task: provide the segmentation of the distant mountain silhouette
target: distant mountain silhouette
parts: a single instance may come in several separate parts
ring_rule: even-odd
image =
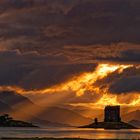
[[[75,106],[77,107],[68,105],[66,106],[61,106],[66,109],[71,110],[87,118],[96,118],[97,116],[98,120],[103,120],[103,112],[102,114],[103,109],[99,109],[87,107],[81,106]]]
[[[134,111],[127,113],[122,116],[122,119],[128,122],[132,120],[136,120],[140,121],[140,110],[135,110],[137,111]]]
[[[9,105],[9,106],[13,106],[13,107],[17,105],[25,104],[25,103],[29,104],[33,104],[33,102],[32,102],[26,97],[16,93],[12,91],[2,91],[4,92],[0,92],[0,101],[1,101]]]
[[[27,112],[26,110],[22,109],[22,106],[26,105],[27,106],[32,106],[34,108],[39,107],[36,105],[26,97],[20,94],[18,94],[12,91],[2,91],[4,92],[0,92],[0,114],[2,114],[6,113],[11,114],[14,118],[26,121],[32,122],[37,125],[54,126],[69,126],[61,123],[59,123],[51,122],[45,119],[44,120],[40,118],[34,114],[31,113],[33,112]],[[20,116],[21,115],[15,114],[13,116],[13,112],[19,111],[17,110],[20,110],[24,112],[26,114],[28,114],[30,119],[26,120]]]
[[[132,120],[128,122],[130,123],[128,124],[130,124],[138,128],[140,128],[140,120]]]
[[[1,101],[0,102],[0,112],[5,112],[5,113],[11,110],[12,108],[7,104]]]
[[[88,123],[91,123],[92,121],[92,119],[82,116],[82,115],[71,110],[59,107],[50,107],[45,109],[44,110],[44,111],[39,114],[39,118],[45,119],[45,118],[50,121],[53,122],[61,123],[70,125],[75,126],[84,125]]]
[[[5,107],[5,110],[2,110],[0,105],[0,111],[2,114],[9,106],[10,113],[13,117],[22,120],[24,120],[24,118],[19,114],[12,113],[14,112],[21,111],[23,114],[29,116],[27,117],[29,118],[24,121],[34,122],[33,123],[37,125],[56,126],[68,126],[70,125],[75,126],[84,125],[88,123],[92,122],[92,120],[81,115],[71,110],[62,108],[60,107],[50,107],[44,108],[37,105],[31,101],[26,97],[23,96],[23,95],[10,91],[3,91],[5,92],[0,92],[0,101],[4,102],[3,107]],[[29,106],[30,106],[32,110],[41,110],[41,112],[39,113],[34,114],[34,112],[32,111],[27,111],[28,107]],[[21,107],[27,106],[27,109]],[[7,108],[6,107],[7,105]]]

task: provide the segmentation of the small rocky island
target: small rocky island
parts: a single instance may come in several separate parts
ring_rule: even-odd
[[[5,115],[1,115],[0,118],[0,127],[38,127],[36,126],[31,123],[26,122],[17,120],[15,120],[8,115],[9,114],[3,114]]]
[[[97,128],[112,129],[137,129],[137,128],[127,123],[121,121],[120,112],[120,106],[106,106],[104,112],[104,122],[98,122],[98,120],[99,119],[95,118],[95,122],[91,124],[84,126],[79,127],[81,128]]]

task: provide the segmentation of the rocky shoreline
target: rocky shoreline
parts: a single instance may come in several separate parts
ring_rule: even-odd
[[[87,125],[79,127],[80,128],[96,128],[99,129],[97,128],[110,129],[139,129],[137,128],[134,126],[133,126],[130,124],[123,122],[97,122],[99,123],[94,123]]]

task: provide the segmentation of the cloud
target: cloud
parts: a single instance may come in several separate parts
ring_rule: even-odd
[[[0,68],[1,66],[0,73],[0,85],[7,86],[18,86],[22,87],[26,89],[37,89],[46,88],[57,84],[63,82],[68,79],[73,77],[75,75],[85,72],[89,71],[93,71],[97,65],[95,64],[71,64],[68,60],[68,59],[62,56],[46,56],[40,55],[34,52],[26,53],[22,54],[18,51],[1,51],[0,54]]]
[[[91,62],[114,63],[134,64],[139,64],[140,62],[140,46],[139,44],[125,43],[114,43],[106,45],[100,44],[84,46],[65,46],[63,52],[64,54],[68,56],[72,59],[79,61],[82,60],[87,62]]]
[[[116,71],[108,75],[108,76],[103,79],[97,81],[96,84],[102,88],[108,88],[108,92],[114,94],[118,95],[120,94],[124,94],[139,93],[140,91],[139,83],[140,81],[140,68],[133,66],[135,67],[131,67],[126,69],[122,72]]]
[[[2,8],[3,9],[0,15],[0,49],[16,50],[17,48],[22,53],[31,51],[35,51],[41,54],[58,54],[62,53],[70,58],[75,61],[80,60],[91,62],[98,61],[110,62],[131,63],[139,63],[139,54],[140,50],[139,41],[140,22],[139,11],[139,1],[137,0],[131,1],[133,0],[118,0],[114,2],[113,0],[97,1],[99,0],[81,0],[83,1],[76,0],[66,1],[62,0],[58,1],[54,0],[55,1],[46,0],[48,1],[24,0],[19,1],[17,0],[12,1],[7,0],[1,2]]]
[[[129,93],[136,92],[140,92],[139,81],[140,83],[140,75],[135,75],[137,76],[130,76],[122,78],[116,82],[111,85],[110,88],[110,92],[115,93],[119,93],[117,94],[122,93]]]
[[[81,0],[19,0],[0,0],[0,68],[0,85],[17,85],[27,89],[38,89],[55,85],[61,83],[75,75],[85,72],[92,71],[96,68],[97,63],[119,63],[136,65],[132,68],[127,69],[120,74],[117,71],[96,83],[102,88],[109,86],[109,91],[116,94],[140,91],[138,85],[140,76],[139,71],[135,66],[140,64],[140,40],[139,36],[140,32],[140,1],[138,0]],[[89,102],[97,99],[96,94],[90,94],[87,90],[86,93],[77,99],[75,99],[75,102],[85,101]],[[75,94],[71,99],[73,103]]]

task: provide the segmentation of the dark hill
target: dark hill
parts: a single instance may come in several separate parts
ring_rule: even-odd
[[[134,110],[136,111],[132,111],[123,115],[122,118],[124,120],[128,122],[132,120],[139,120],[140,122],[140,110]]]
[[[140,121],[138,120],[133,120],[129,121],[129,123],[130,124],[136,127],[140,128]]]
[[[84,125],[92,122],[92,119],[91,119],[87,117],[85,117],[78,113],[69,109],[66,109],[62,107],[58,107],[52,106],[54,107],[49,107],[45,109],[39,114],[38,115],[39,118],[46,119],[49,121],[54,122],[66,124],[73,126],[75,126]]]
[[[44,119],[39,115],[34,114],[33,111],[27,112],[27,108],[24,108],[24,106],[28,106],[32,109],[36,109],[41,108],[35,104],[26,97],[20,94],[16,93],[12,91],[2,91],[4,92],[0,92],[0,114],[4,114],[7,113],[11,115],[13,117],[19,120],[22,120],[32,122],[37,125],[40,126],[38,125],[49,126],[69,126],[67,125],[66,125],[62,123],[62,124],[58,122],[52,122],[47,120],[47,118],[44,118]],[[26,119],[18,114],[21,112],[28,116],[29,119]],[[18,113],[14,114],[16,113],[13,112],[20,112]]]
[[[13,117],[18,119],[21,120],[32,122],[37,125],[52,126],[68,126],[70,125],[75,126],[84,125],[92,122],[92,120],[81,115],[71,110],[62,108],[60,107],[42,107],[37,105],[31,101],[26,97],[20,94],[18,94],[12,91],[3,91],[5,92],[0,92],[0,101],[4,102],[3,107],[7,107],[5,106],[7,105],[12,108],[9,112],[6,112],[9,114]],[[1,112],[1,113],[5,113],[2,109]],[[26,119],[23,117],[28,116]],[[37,109],[37,113],[36,111]],[[25,115],[22,115],[23,114]]]
[[[15,120],[12,118],[7,114],[0,116],[0,127],[38,127],[36,126],[31,123],[26,122],[17,120]]]
[[[28,104],[33,104],[27,97],[23,96],[12,91],[2,91],[4,92],[0,92],[0,101],[1,101],[9,105],[10,106],[14,106],[27,103]]]
[[[7,104],[1,101],[0,102],[0,112],[7,112],[11,110],[11,107]]]

